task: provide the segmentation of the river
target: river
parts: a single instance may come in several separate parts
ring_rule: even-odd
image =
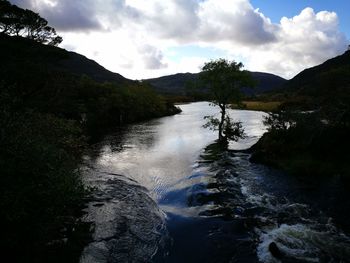
[[[309,184],[265,166],[249,162],[249,153],[240,150],[246,149],[256,143],[266,130],[262,122],[265,112],[231,110],[230,114],[233,119],[242,121],[247,137],[239,142],[231,143],[228,150],[222,151],[215,145],[216,133],[202,127],[205,122],[204,116],[218,114],[219,110],[205,102],[180,105],[182,113],[177,115],[128,126],[117,131],[91,147],[90,152],[84,157],[83,172],[85,183],[95,188],[93,196],[86,209],[85,221],[92,223],[92,242],[85,247],[81,257],[81,263],[92,262],[350,262],[350,239],[346,232],[341,230],[347,219],[341,216],[342,212],[329,213],[339,215],[339,220],[334,220],[327,212],[328,201],[322,201],[323,206],[318,205],[317,200],[324,198],[332,187],[319,186],[310,188]],[[273,257],[268,249],[272,241],[279,247],[279,258]],[[338,193],[340,191],[337,182],[333,182]],[[332,205],[336,204],[338,199],[332,197]],[[326,189],[325,194],[319,189]]]

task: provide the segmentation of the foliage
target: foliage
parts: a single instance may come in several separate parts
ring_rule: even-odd
[[[66,234],[68,224],[76,229],[76,214],[80,211],[86,192],[83,186],[78,169],[82,153],[89,137],[93,136],[95,132],[106,132],[111,127],[176,113],[179,110],[144,84],[135,82],[99,83],[87,77],[66,71],[51,62],[61,61],[68,53],[58,48],[39,44],[27,39],[10,37],[0,34],[2,50],[0,68],[0,211],[0,220],[4,228],[0,240],[0,245],[6,253],[5,257],[10,255],[14,262],[31,258],[33,262],[66,262],[57,258],[44,259],[52,244],[61,243]]]
[[[7,75],[1,74],[3,81],[0,87],[1,108],[0,113],[0,207],[2,223],[6,230],[0,239],[1,245],[9,253],[22,252],[17,255],[40,255],[48,250],[46,244],[60,236],[63,221],[73,213],[82,201],[85,194],[77,168],[80,161],[80,155],[86,142],[86,137],[105,131],[110,127],[175,113],[176,109],[147,86],[139,84],[124,86],[108,83],[102,84],[95,82],[86,77],[77,78],[66,73],[42,70],[34,65],[24,72],[21,68],[15,69]],[[33,78],[27,81],[27,76],[32,74]],[[11,76],[16,75],[17,79]]]
[[[62,42],[63,38],[57,35],[55,29],[49,26],[47,21],[38,14],[30,10],[26,9],[22,9],[17,6],[12,4],[5,0],[0,0],[0,27],[1,33],[6,34],[12,36],[22,36],[36,41],[40,43],[56,46]]]
[[[245,135],[243,127],[241,122],[232,122],[231,118],[227,115],[225,118],[223,125],[223,136],[229,140],[237,141],[237,140],[245,138]],[[220,121],[219,119],[214,117],[215,116],[205,116],[204,118],[208,120],[206,124],[202,126],[205,128],[209,128],[211,130],[216,131],[219,129]]]
[[[295,127],[297,123],[295,119],[293,119],[297,116],[291,112],[287,111],[280,111],[276,112],[270,112],[268,116],[265,117],[263,122],[265,126],[267,126],[268,131],[273,132],[277,132],[275,131],[282,132],[287,132],[289,128]]]
[[[0,218],[3,229],[0,241],[4,258],[9,257],[14,261],[24,261],[28,257],[34,262],[41,261],[47,251],[48,244],[53,240],[65,237],[62,232],[66,219],[72,217],[82,203],[82,199],[86,193],[81,181],[79,172],[76,168],[80,160],[80,154],[85,141],[81,130],[76,122],[33,110],[19,107],[23,100],[19,97],[12,97],[8,87],[0,85],[0,102],[2,106],[0,113]]]
[[[228,139],[228,140],[237,141],[240,139],[244,139],[246,136],[241,122],[232,122],[231,118],[228,116],[226,116],[225,119],[223,126],[223,133],[224,137]]]
[[[286,102],[281,104],[278,110],[269,114],[265,121],[268,131],[253,148],[252,160],[265,163],[272,164],[298,175],[326,175],[349,176],[350,166],[348,159],[350,146],[349,134],[350,130],[350,50],[343,54],[315,67],[305,70],[286,83],[286,91],[282,99]]]
[[[295,111],[284,110],[271,113],[266,117],[264,123],[267,127],[268,131],[254,148],[253,160],[269,164],[278,166],[296,174],[312,174],[332,174],[349,175],[349,167],[346,158],[350,144],[348,139],[348,135],[350,131],[348,123],[345,126],[343,121],[339,122],[335,122],[327,117],[322,110],[305,112],[301,111]]]
[[[230,61],[223,59],[219,59],[217,60],[211,61],[205,64],[202,69],[201,76],[202,80],[208,85],[214,105],[218,105],[221,111],[221,116],[220,120],[209,117],[209,122],[207,127],[217,126],[219,141],[225,141],[229,139],[234,140],[238,140],[243,134],[242,128],[240,123],[235,123],[228,117],[226,112],[230,103],[240,103],[241,99],[241,93],[240,89],[245,86],[246,87],[254,84],[247,70],[242,72],[243,65],[242,63],[238,63],[234,61]]]
[[[217,105],[223,104],[226,105],[230,103],[236,103],[240,102],[241,97],[241,93],[240,89],[245,86],[250,86],[254,85],[253,81],[250,76],[249,72],[242,70],[244,64],[233,61],[229,61],[225,59],[220,59],[212,61],[205,64],[202,69],[201,77],[207,85],[208,84],[210,91],[213,96],[213,102]]]
[[[209,128],[210,130],[217,131],[219,127],[220,121],[219,119],[214,117],[215,116],[206,116],[203,118],[208,120],[206,124],[203,125],[204,128]]]

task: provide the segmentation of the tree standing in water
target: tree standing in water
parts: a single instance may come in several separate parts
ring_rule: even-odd
[[[250,87],[254,84],[249,72],[242,70],[244,64],[233,61],[229,61],[225,59],[218,59],[206,63],[203,67],[201,73],[201,78],[209,88],[213,104],[218,106],[221,111],[220,119],[210,116],[205,117],[209,121],[203,126],[214,130],[218,130],[218,138],[220,143],[226,143],[230,140],[236,141],[240,138],[244,138],[244,131],[241,122],[233,122],[227,113],[227,110],[232,103],[239,104],[241,101],[241,93],[240,89],[243,87]]]

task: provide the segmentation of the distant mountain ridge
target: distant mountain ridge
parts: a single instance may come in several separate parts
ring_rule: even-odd
[[[177,73],[177,74],[165,76],[157,78],[148,79],[142,80],[153,86],[159,93],[173,95],[186,95],[186,86],[188,82],[195,81],[199,79],[199,73]],[[243,93],[250,95],[256,95],[275,90],[281,89],[287,80],[283,78],[269,73],[257,72],[251,72],[253,79],[255,79],[258,85],[252,89],[248,88],[243,88]]]
[[[120,85],[132,83],[136,81],[128,79],[117,73],[113,73],[94,61],[80,54],[56,47],[50,46],[43,46],[29,39],[18,37],[11,37],[4,34],[0,34],[0,58],[2,62],[0,66],[1,72],[11,71],[11,67],[16,68],[20,67],[29,61],[36,65],[41,64],[44,69],[51,70],[58,72],[63,72],[80,77],[85,75],[93,80],[101,83],[106,82],[112,82]],[[197,81],[200,73],[177,73],[177,74],[150,79],[143,80],[151,85],[159,94],[180,95],[186,95],[186,84],[190,81]],[[249,95],[255,95],[270,91],[274,89],[280,89],[285,84],[286,80],[278,76],[272,74],[259,72],[251,72],[258,85],[253,89],[244,89],[243,92]]]

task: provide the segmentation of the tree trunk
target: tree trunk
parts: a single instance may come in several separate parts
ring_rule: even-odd
[[[225,119],[226,111],[226,109],[225,104],[219,104],[219,106],[221,110],[221,119],[219,125],[219,138],[218,138],[221,143],[224,139],[223,132],[223,127]]]

